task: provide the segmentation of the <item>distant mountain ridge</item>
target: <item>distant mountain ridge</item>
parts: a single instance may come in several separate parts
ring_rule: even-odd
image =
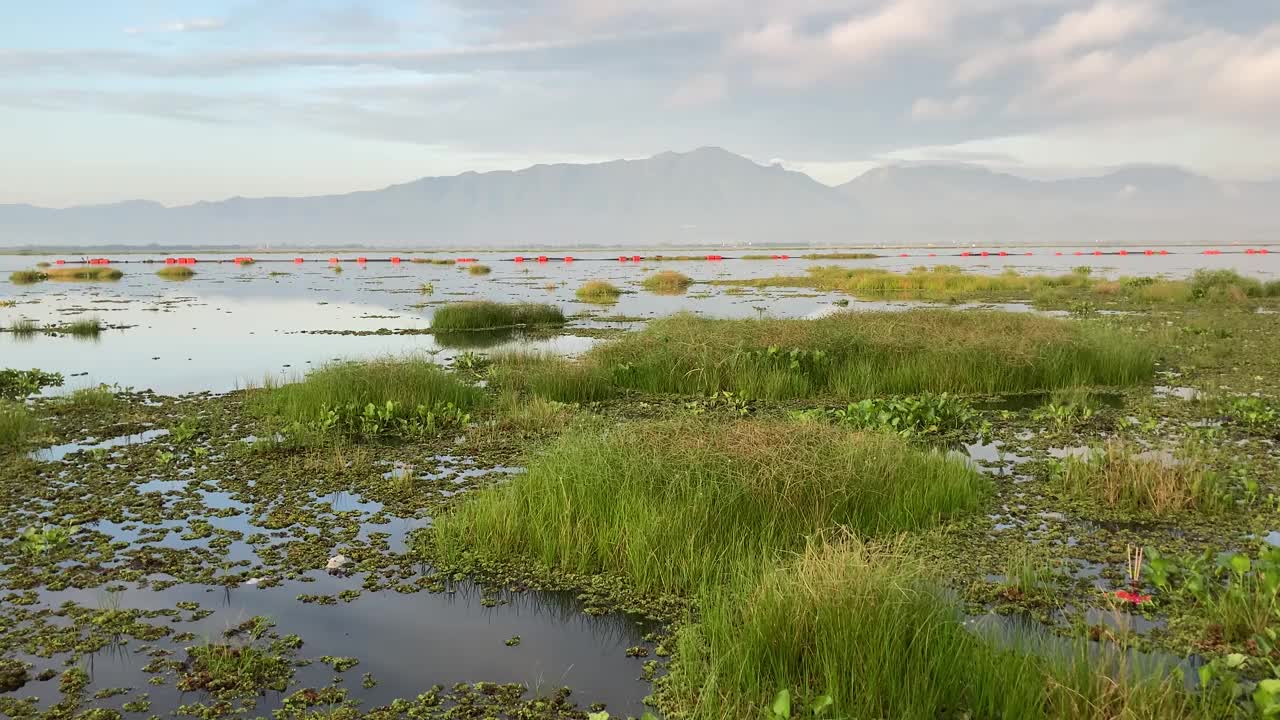
[[[355,244],[406,247],[549,247],[588,244],[645,244],[964,243],[1067,240],[1078,242],[1229,240],[1247,241],[1280,236],[1280,183],[1223,183],[1177,168],[1157,166],[1128,167],[1097,177],[1040,182],[969,165],[883,166],[834,188],[777,165],[762,165],[719,148],[701,148],[687,153],[666,152],[646,159],[587,164],[536,165],[525,169],[424,178],[378,190],[299,198],[236,198],[169,208],[147,200],[58,209],[0,204],[0,247],[59,245],[305,246]]]

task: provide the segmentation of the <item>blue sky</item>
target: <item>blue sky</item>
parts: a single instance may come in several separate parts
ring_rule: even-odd
[[[174,204],[239,195],[299,195],[369,189],[426,175],[517,168],[540,162],[591,161],[719,145],[762,162],[779,161],[833,185],[884,162],[973,162],[1029,177],[1089,174],[1130,163],[1173,163],[1224,179],[1280,178],[1280,2],[1265,0],[391,0],[119,0],[109,3],[45,0],[7,4],[0,33],[0,201],[59,206],[143,198]]]

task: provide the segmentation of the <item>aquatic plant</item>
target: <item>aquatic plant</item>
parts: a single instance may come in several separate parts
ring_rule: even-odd
[[[929,720],[940,717],[1031,718],[1195,717],[1196,698],[1182,689],[1181,680],[1127,666],[1125,650],[1094,652],[1082,639],[1066,654],[1038,647],[1029,638],[1006,648],[964,626],[962,610],[947,598],[902,542],[869,542],[851,535],[814,539],[794,558],[755,575],[738,578],[700,603],[702,622],[682,630],[670,684],[691,718],[759,717],[757,708],[768,706],[778,687],[793,688],[813,706],[822,706],[833,717]]]
[[[94,386],[77,389],[57,401],[63,409],[103,411],[118,406],[120,402],[116,395],[115,389],[105,384],[99,384]]]
[[[50,280],[59,281],[113,281],[121,279],[124,273],[118,269],[103,265],[88,265],[84,266],[68,266],[52,268],[44,271],[44,275]]]
[[[10,282],[17,285],[34,284],[48,279],[47,274],[42,271],[36,270],[22,270],[12,272],[9,277]]]
[[[491,267],[483,264],[473,264],[468,266],[467,270],[469,274],[478,276],[491,274],[492,270]]]
[[[15,337],[22,338],[32,338],[40,329],[39,325],[34,321],[28,318],[19,318],[11,323],[9,330]]]
[[[1240,552],[1217,553],[1207,549],[1200,554],[1177,557],[1163,555],[1154,548],[1146,548],[1143,568],[1148,581],[1157,591],[1157,597],[1166,602],[1187,603],[1203,609],[1202,617],[1217,628],[1222,640],[1229,643],[1251,641],[1258,644],[1264,656],[1280,648],[1280,593],[1280,548],[1263,545],[1253,556]]]
[[[163,279],[176,280],[183,280],[192,278],[196,273],[193,269],[187,266],[179,265],[171,265],[160,269],[155,273]]]
[[[184,692],[204,691],[219,699],[256,696],[265,690],[285,691],[294,673],[294,652],[301,643],[301,639],[291,635],[275,639],[268,643],[261,642],[266,634],[258,634],[248,643],[215,643],[211,641],[187,649],[188,656],[177,682],[178,689]],[[251,619],[249,623],[258,623],[257,619]]]
[[[401,430],[423,430],[457,420],[482,401],[483,391],[462,382],[457,376],[424,359],[407,357],[357,362],[332,363],[308,374],[302,381],[265,389],[251,398],[251,406],[259,415],[276,419],[287,426],[377,435]]]
[[[924,394],[913,396],[866,399],[832,411],[832,416],[836,421],[854,428],[886,430],[907,436],[946,433],[962,433],[976,429],[982,416],[967,402],[944,392],[940,394]]]
[[[1280,427],[1280,407],[1263,398],[1255,396],[1238,396],[1226,401],[1224,411],[1226,418],[1232,422],[1251,430],[1266,430]]]
[[[761,399],[786,399],[822,396],[855,399],[882,394],[1022,392],[1082,385],[1125,385],[1148,380],[1154,373],[1153,352],[1144,342],[1104,327],[1024,314],[987,311],[914,310],[903,312],[841,312],[815,320],[720,320],[682,314],[653,321],[644,329],[594,347],[587,358],[613,371],[615,384],[646,391],[703,395],[726,390]]]
[[[1194,509],[1205,512],[1220,511],[1231,504],[1231,498],[1219,473],[1207,467],[1196,455],[1188,454],[1181,458],[1165,457],[1158,453],[1138,451],[1123,441],[1113,440],[1101,447],[1092,449],[1083,456],[1070,456],[1050,464],[1050,473],[1057,478],[1064,493],[1074,497],[1094,500],[1110,508],[1119,508],[1129,512],[1150,512],[1158,514]]]
[[[9,308],[16,307],[18,301],[14,300],[0,300],[0,308]]]
[[[38,422],[25,405],[11,400],[0,398],[0,449],[18,448],[27,444],[28,440],[38,431],[40,426]]]
[[[622,292],[618,287],[604,280],[591,280],[580,287],[575,293],[576,297],[586,302],[605,303],[615,302]]]
[[[508,328],[529,325],[563,325],[565,321],[564,313],[555,305],[530,303],[502,303],[482,300],[450,303],[437,308],[432,317],[433,330],[453,331]]]
[[[434,293],[434,287],[433,283],[428,282],[422,284],[419,289],[420,293],[426,295],[430,295]]]
[[[832,426],[799,427],[789,422],[738,421],[726,424],[683,419],[665,422],[572,428],[529,464],[528,473],[516,481],[478,493],[437,524],[439,542],[460,552],[468,548],[501,557],[529,557],[579,573],[622,572],[639,590],[690,592],[725,575],[764,564],[776,553],[797,549],[808,535],[841,524],[869,534],[929,526],[945,515],[973,510],[989,482],[962,461],[913,448],[896,436],[877,433],[855,433]]]
[[[60,387],[65,380],[60,373],[50,373],[35,369],[25,371],[13,369],[0,369],[0,399],[18,400],[39,392],[46,387]]]
[[[47,524],[42,527],[27,527],[18,538],[18,543],[22,550],[30,556],[46,556],[66,546],[74,533],[78,530],[78,526],[74,525],[63,526]]]
[[[690,277],[676,271],[667,270],[654,273],[645,277],[641,284],[646,289],[652,292],[662,294],[676,294],[685,292],[693,282]]]
[[[104,328],[102,321],[96,318],[83,318],[64,325],[57,326],[50,329],[56,332],[63,333],[74,337],[87,338],[95,338],[99,336]]]
[[[589,363],[577,362],[549,353],[513,352],[496,354],[490,358],[487,376],[490,385],[496,389],[521,392],[551,400],[568,403],[584,403],[606,399],[614,394],[608,373]]]

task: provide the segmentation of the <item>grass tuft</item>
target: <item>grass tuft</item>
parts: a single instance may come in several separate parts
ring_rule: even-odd
[[[790,399],[822,396],[855,399],[883,394],[1021,392],[1084,385],[1127,385],[1151,379],[1154,371],[1152,351],[1137,339],[1101,326],[1018,313],[917,310],[902,312],[843,312],[815,320],[719,320],[683,314],[651,322],[645,329],[593,348],[588,359],[612,371],[615,384],[645,391],[703,395],[724,391],[759,399]]]
[[[692,283],[692,279],[688,276],[676,271],[666,270],[654,273],[644,278],[641,285],[649,291],[660,294],[677,294],[685,292]]]
[[[21,270],[12,272],[9,279],[11,283],[19,285],[34,284],[48,279],[47,274],[42,271],[34,270]]]
[[[175,280],[185,280],[194,277],[196,273],[192,268],[184,266],[175,265],[165,267],[157,271],[156,275],[164,279]]]
[[[66,266],[49,269],[43,272],[49,280],[60,281],[116,281],[123,277],[123,271],[107,266]]]
[[[615,302],[622,292],[618,287],[606,281],[600,280],[593,280],[587,282],[576,291],[576,296],[585,302],[602,303],[610,303]]]
[[[563,313],[558,307],[547,304],[525,303],[506,304],[489,301],[467,301],[447,304],[436,309],[432,319],[432,329],[450,331],[506,328],[529,325],[563,325],[565,321]]]
[[[1113,440],[1103,447],[1092,451],[1085,457],[1069,457],[1054,464],[1053,473],[1059,480],[1065,493],[1074,497],[1094,500],[1109,508],[1118,508],[1128,512],[1147,512],[1162,515],[1171,512],[1194,510],[1209,512],[1223,510],[1231,504],[1222,479],[1216,472],[1206,467],[1198,457],[1175,458],[1160,453],[1139,451],[1121,441]]]
[[[476,276],[489,275],[492,271],[491,267],[483,264],[476,264],[468,266],[468,273]]]
[[[802,548],[806,537],[828,528],[844,525],[869,534],[929,526],[946,514],[974,510],[989,485],[986,479],[962,461],[915,449],[895,435],[848,432],[834,427],[783,422],[742,422],[720,425],[686,419],[676,421],[572,429],[531,462],[524,478],[477,495],[439,523],[438,540],[445,549],[479,548],[498,557],[521,556],[582,573],[621,572],[641,591],[689,592],[738,572],[753,572],[780,552]]]
[[[363,408],[371,404],[381,409],[390,401],[405,412],[413,412],[419,407],[433,408],[448,403],[465,410],[480,404],[483,394],[481,390],[464,383],[455,376],[427,359],[411,358],[388,358],[369,361],[332,363],[310,373],[301,381],[268,389],[254,398],[252,405],[259,414],[277,418],[287,423],[309,424],[321,421],[327,409],[353,407]]]
[[[0,449],[10,449],[24,447],[29,440],[39,429],[39,424],[23,403],[0,399]]]
[[[524,393],[549,400],[565,403],[585,403],[606,399],[615,394],[607,373],[593,365],[569,360],[563,357],[548,353],[502,353],[494,356],[487,372],[489,384],[498,389]]]

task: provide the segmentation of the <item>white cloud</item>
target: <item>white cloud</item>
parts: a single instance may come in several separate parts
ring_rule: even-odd
[[[176,21],[153,27],[128,27],[123,31],[128,34],[167,33],[202,32],[220,30],[226,27],[226,20],[211,18],[197,18],[192,20]]]
[[[911,119],[919,121],[930,121],[964,119],[971,117],[978,111],[982,101],[980,97],[969,95],[962,95],[950,99],[923,97],[918,99],[913,103],[910,113]]]

